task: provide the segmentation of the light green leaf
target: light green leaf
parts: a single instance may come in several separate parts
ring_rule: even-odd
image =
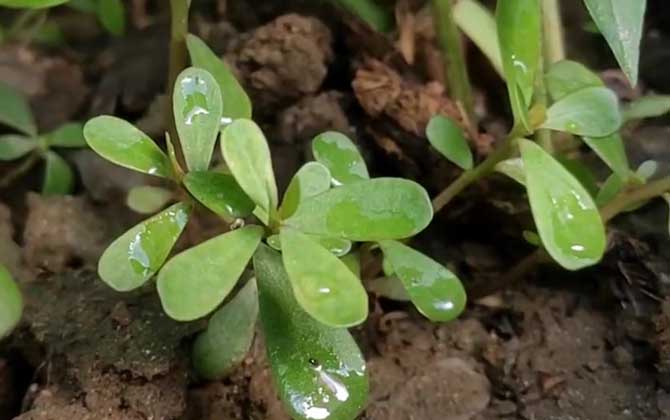
[[[307,235],[313,240],[319,243],[322,247],[326,249],[334,255],[338,257],[342,257],[349,253],[352,247],[352,242],[345,239],[324,237],[321,236]],[[267,244],[275,250],[281,251],[281,242],[280,235],[276,234],[268,237],[267,240]]]
[[[231,70],[225,62],[220,58],[199,38],[194,35],[188,34],[186,40],[191,60],[193,66],[207,70],[214,77],[218,84],[223,98],[223,117],[232,120],[239,118],[245,118],[250,119],[252,116],[252,106],[251,101]]]
[[[642,162],[636,171],[636,176],[644,182],[646,182],[656,174],[658,170],[658,162],[651,160],[646,161]]]
[[[409,180],[394,178],[377,178],[344,185],[308,199],[301,204],[294,215],[285,221],[285,225],[310,234],[347,239],[353,241],[377,241],[387,239],[398,239],[410,237],[423,230],[431,221],[433,214],[431,202],[426,191],[418,184]]]
[[[221,146],[224,158],[233,175],[241,187],[254,202],[266,213],[273,213],[276,209],[278,201],[278,195],[269,148],[265,137],[260,129],[253,121],[245,119],[237,119],[223,130]]]
[[[105,251],[99,261],[98,272],[102,280],[117,291],[129,291],[140,287],[147,281],[161,268],[188,221],[190,210],[190,206],[184,203],[177,203],[160,213],[136,225],[114,241]]]
[[[646,0],[584,0],[587,7],[594,21],[607,41],[621,68],[634,87],[637,83],[638,77],[639,53],[646,5]]]
[[[555,157],[557,161],[575,177],[578,181],[589,193],[594,198],[598,191],[597,180],[591,170],[581,160],[573,159],[559,155]]]
[[[158,290],[164,310],[172,318],[181,321],[190,321],[203,317],[218,307],[233,288],[242,274],[262,238],[263,230],[260,226],[247,226],[216,237],[187,250],[172,258],[159,273],[157,283]]]
[[[488,59],[499,74],[504,77],[503,67],[499,44],[496,21],[492,13],[478,2],[474,0],[460,0],[453,5],[453,19],[460,29],[466,34]]]
[[[499,162],[495,167],[495,171],[503,174],[514,180],[520,184],[525,186],[525,170],[522,158],[512,158]]]
[[[262,245],[254,256],[254,267],[258,281],[260,314],[271,369],[278,392],[290,416],[298,420],[331,419],[354,419],[363,409],[366,403],[369,386],[363,357],[355,342],[346,329],[331,328],[315,320],[302,310],[291,290],[291,285],[278,253]]]
[[[73,122],[69,123],[66,123],[55,130],[49,133],[44,136],[48,145],[53,147],[74,148],[81,148],[86,147],[87,143],[83,133],[83,127],[81,123]]]
[[[0,136],[0,161],[11,161],[22,157],[34,150],[38,146],[38,142],[33,138],[20,135],[9,134]]]
[[[203,205],[215,213],[224,217],[237,218],[243,218],[251,215],[255,207],[255,205],[238,184],[232,175],[210,171],[189,172],[182,180],[185,186],[194,197]]]
[[[35,9],[46,8],[56,6],[67,2],[69,0],[0,0],[0,6],[5,7],[14,8],[31,9]]]
[[[366,282],[366,289],[375,294],[391,300],[403,302],[411,301],[411,299],[401,280],[395,276],[390,276],[386,277],[381,277],[375,278]]]
[[[461,128],[450,119],[441,115],[433,116],[427,126],[426,135],[429,141],[434,148],[447,159],[461,168],[465,170],[473,169],[473,156],[470,148]]]
[[[595,137],[604,137],[610,135],[619,129],[622,123],[621,115],[619,111],[617,96],[610,90],[603,87],[592,87],[583,89],[568,95],[553,104],[547,111],[547,118],[542,127],[549,129],[566,132],[580,136]]]
[[[287,189],[279,210],[279,215],[280,219],[286,219],[296,212],[295,211],[301,202],[308,198],[324,192],[330,189],[331,183],[331,176],[329,171],[323,164],[316,162],[308,162],[299,169],[292,179]]]
[[[331,131],[319,135],[312,141],[312,151],[316,160],[328,168],[332,177],[333,184],[337,186],[367,179],[370,177],[364,160],[355,144],[346,136],[340,133]]]
[[[160,210],[174,197],[173,192],[167,189],[154,186],[144,185],[132,188],[129,192],[126,199],[126,203],[129,208],[138,213],[145,214],[152,214]]]
[[[450,271],[440,264],[423,254],[397,241],[381,241],[379,244],[383,250],[384,258],[388,260],[393,269],[395,275],[401,280],[414,304],[421,313],[432,321],[443,322],[455,319],[465,308],[466,300],[465,291],[459,279]]]
[[[498,0],[496,11],[496,22],[504,71],[515,122],[529,132],[533,131],[528,116],[528,112],[533,96],[535,82],[541,58],[541,42],[542,38],[540,5],[538,0]]]
[[[385,7],[374,0],[330,0],[357,16],[368,24],[374,29],[380,32],[388,32],[394,27],[394,20],[390,8]]]
[[[123,2],[120,0],[98,0],[97,11],[97,15],[104,28],[113,35],[120,36],[124,34],[126,21],[125,16],[125,8]]]
[[[626,122],[641,119],[658,117],[670,113],[670,95],[647,95],[635,100],[626,106],[623,111],[623,118]]]
[[[10,272],[2,265],[0,265],[0,339],[5,336],[20,322],[23,306],[23,301],[20,290],[14,281]]]
[[[65,160],[53,151],[47,151],[45,155],[46,164],[44,177],[41,191],[45,195],[64,195],[71,192],[74,182],[74,175],[72,170]]]
[[[619,177],[625,180],[630,177],[631,172],[627,156],[623,141],[619,133],[617,132],[605,137],[584,137],[583,140]]]
[[[360,281],[341,260],[308,236],[293,229],[283,228],[280,234],[284,265],[289,276],[295,297],[305,311],[321,323],[334,327],[348,327],[359,324],[366,319],[368,311],[368,301],[367,294]]]
[[[191,67],[182,71],[176,80],[173,95],[173,105],[174,117],[181,145],[188,169],[192,171],[206,171],[209,167],[215,143],[220,130],[223,107],[222,96],[218,83],[210,73],[202,69]]]
[[[198,336],[194,344],[192,357],[194,366],[199,375],[208,380],[216,380],[224,378],[238,365],[243,361],[252,343],[255,331],[255,327],[258,316],[258,292],[255,279],[250,279],[232,300],[223,306],[210,318],[207,329]]]
[[[583,89],[591,87],[601,87],[605,86],[599,76],[581,64],[570,60],[564,60],[552,64],[545,76],[547,89],[553,100],[558,101],[571,94]]]
[[[603,256],[606,244],[605,231],[598,209],[590,195],[573,175],[538,145],[527,140],[519,139],[520,149],[526,172],[526,184],[532,212],[538,232],[547,251],[560,265],[569,270],[576,270],[597,263]]]
[[[20,93],[5,83],[0,82],[0,124],[8,126],[32,137],[37,136],[37,127],[30,107],[25,97]]]
[[[612,173],[605,181],[600,188],[596,197],[596,204],[601,207],[605,205],[615,197],[623,188],[626,184],[618,174]]]
[[[141,172],[162,177],[170,177],[171,169],[169,160],[165,153],[144,133],[123,119],[111,116],[99,116],[88,121],[84,127],[84,136],[89,146],[97,153],[106,159],[118,165]]]

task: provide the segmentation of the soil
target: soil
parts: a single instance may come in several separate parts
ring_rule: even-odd
[[[667,208],[654,205],[617,220],[611,229],[608,254],[601,265],[575,274],[542,265],[510,285],[498,282],[531,249],[518,234],[532,223],[520,190],[510,182],[495,177],[473,187],[441,214],[417,242],[427,253],[460,273],[473,298],[462,317],[448,324],[429,323],[408,304],[372,295],[369,321],[352,330],[367,359],[371,385],[369,404],[360,418],[374,420],[591,420],[670,419],[670,245],[667,233]],[[88,150],[64,153],[79,175],[75,195],[63,197],[39,196],[39,168],[0,193],[0,260],[20,281],[26,300],[24,319],[14,333],[0,344],[0,420],[125,419],[205,420],[222,419],[288,419],[274,390],[261,335],[257,336],[245,361],[228,378],[213,382],[200,381],[189,366],[189,346],[203,323],[177,323],[164,315],[152,285],[132,293],[118,294],[104,285],[94,272],[98,257],[112,239],[142,218],[124,206],[124,196],[131,187],[157,181],[107,163]],[[430,21],[419,1],[399,0],[396,9],[400,30],[383,37],[348,15],[325,4],[297,0],[285,2],[208,1],[194,2],[192,26],[235,70],[253,100],[255,117],[270,139],[279,186],[284,188],[297,168],[309,157],[309,139],[327,129],[348,133],[359,144],[374,175],[411,177],[435,194],[459,172],[430,149],[423,133],[430,116],[440,112],[460,120],[479,159],[489,153],[510,123],[504,87],[474,48],[467,46],[476,91],[479,126],[473,129],[463,120],[444,83]],[[163,114],[168,29],[162,1],[132,1],[129,34],[112,40],[90,19],[65,9],[56,11],[52,17],[63,26],[68,44],[55,46],[0,44],[0,79],[23,91],[30,99],[42,132],[67,121],[111,112],[135,122],[156,139],[164,133]],[[646,30],[642,60],[642,87],[637,91],[615,85],[623,100],[650,91],[670,93],[670,78],[657,69],[670,59],[664,16],[670,16],[670,8],[661,0],[649,0],[651,15]],[[569,51],[603,73],[610,86],[621,81],[601,39],[582,30],[587,15],[576,3],[565,9]],[[633,163],[651,159],[668,160],[667,136],[670,120],[659,118],[624,132]],[[178,249],[211,237],[221,227],[203,211],[183,236]],[[0,164],[0,177],[12,165]]]

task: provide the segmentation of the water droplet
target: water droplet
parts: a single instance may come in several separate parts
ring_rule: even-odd
[[[319,293],[324,294],[329,294],[331,293],[331,289],[327,287],[322,287],[318,289]]]
[[[438,310],[444,311],[448,311],[453,309],[455,305],[452,301],[437,301],[432,305]]]

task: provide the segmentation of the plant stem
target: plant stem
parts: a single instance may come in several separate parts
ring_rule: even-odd
[[[631,189],[627,189],[621,192],[605,206],[601,210],[601,217],[604,223],[608,222],[630,206],[662,195],[670,190],[670,177],[665,177]]]
[[[547,66],[551,64],[565,59],[564,35],[559,0],[542,0],[542,9],[544,33],[544,59]]]
[[[473,111],[474,103],[472,95],[472,89],[468,75],[466,63],[463,51],[461,36],[453,17],[452,4],[452,0],[432,0],[434,24],[441,49],[443,57],[444,71],[447,79],[449,91],[456,100],[461,103],[467,114],[467,118],[472,124],[476,125],[476,119]]]
[[[15,167],[6,174],[4,176],[0,181],[0,188],[5,188],[9,187],[12,183],[25,174],[39,161],[40,155],[39,153],[32,153],[19,165]]]

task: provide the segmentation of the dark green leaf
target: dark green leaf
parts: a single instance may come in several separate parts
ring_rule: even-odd
[[[59,5],[64,3],[69,0],[0,0],[0,6],[4,7],[28,9],[37,9],[51,7]]]
[[[296,212],[295,211],[301,202],[308,198],[324,192],[331,188],[331,176],[329,171],[323,164],[316,162],[308,162],[300,168],[291,181],[287,189],[279,210],[279,215],[280,219],[286,219]]]
[[[331,0],[337,4],[360,18],[368,24],[374,29],[380,32],[389,32],[393,27],[393,16],[390,9],[385,7],[374,0]]]
[[[542,127],[549,129],[566,132],[577,135],[592,137],[604,137],[610,135],[619,129],[622,123],[621,115],[619,111],[617,96],[610,90],[603,87],[590,87],[568,95],[552,105],[547,111],[547,118]]]
[[[71,168],[65,160],[57,154],[52,151],[47,151],[45,156],[46,164],[42,188],[42,193],[45,195],[64,195],[71,192],[74,182],[74,175]]]
[[[5,125],[33,137],[37,136],[37,129],[35,121],[29,105],[25,97],[20,93],[5,83],[0,82],[0,124]]]
[[[600,87],[605,86],[599,76],[580,63],[568,60],[564,60],[552,64],[545,77],[547,89],[554,101],[558,101],[568,95],[589,87]]]
[[[312,151],[315,159],[329,169],[334,185],[341,185],[362,180],[368,179],[369,175],[365,162],[355,144],[346,136],[340,133],[331,131],[321,134],[314,139],[312,143]]]
[[[18,287],[14,281],[9,271],[2,265],[0,265],[0,338],[6,336],[16,325],[20,321],[22,312],[23,304],[22,296]]]
[[[120,36],[124,34],[125,30],[125,8],[123,2],[120,0],[98,0],[97,13],[99,19],[105,29],[110,33],[116,36]]]
[[[375,241],[387,239],[398,239],[410,237],[423,230],[431,221],[433,214],[431,202],[426,191],[418,184],[409,180],[393,178],[377,178],[344,185],[306,200],[298,208],[295,214],[284,222],[285,224],[306,233],[317,235],[347,239],[353,241]]]
[[[446,158],[463,169],[468,170],[473,167],[473,157],[468,143],[460,127],[454,123],[451,119],[440,115],[435,115],[430,121],[427,127],[426,132],[427,137],[432,146]]]
[[[623,141],[619,133],[617,132],[605,137],[584,137],[583,140],[618,176],[625,180],[629,178],[631,174],[628,160]]]
[[[670,113],[670,95],[647,95],[635,100],[626,106],[623,111],[623,117],[625,121],[637,120],[641,119],[657,117]]]
[[[460,0],[453,5],[453,19],[460,29],[466,34],[488,59],[499,74],[504,77],[503,67],[498,38],[497,29],[495,18],[489,9],[474,0]]]
[[[86,147],[86,140],[84,137],[82,124],[74,122],[66,123],[55,130],[49,133],[44,136],[48,145],[53,147],[74,148],[79,148]]]
[[[188,221],[190,210],[190,206],[184,203],[177,203],[160,213],[136,225],[114,241],[105,251],[99,261],[98,272],[102,280],[117,291],[129,291],[140,287],[160,269]]]
[[[162,209],[173,197],[173,192],[164,188],[146,185],[148,186],[140,186],[132,188],[129,192],[126,201],[129,208],[138,213],[145,214],[152,214]]]
[[[33,151],[38,146],[38,142],[33,138],[20,135],[9,134],[0,136],[0,161],[11,161],[22,157]]]
[[[254,267],[258,281],[260,313],[271,369],[280,396],[290,416],[299,420],[330,419],[354,419],[361,412],[365,405],[369,388],[364,359],[354,340],[346,329],[330,328],[315,320],[303,311],[293,295],[291,286],[279,254],[262,245],[254,256]]]
[[[97,0],[67,0],[67,6],[75,10],[86,13],[95,13],[97,9]]]
[[[190,172],[182,179],[185,186],[194,197],[202,204],[213,212],[225,217],[236,218],[243,218],[251,215],[254,209],[255,205],[238,184],[232,175],[210,171],[202,171],[198,172]]]
[[[341,260],[308,236],[293,229],[283,228],[280,233],[284,265],[291,281],[293,291],[296,299],[305,311],[320,322],[333,327],[347,327],[359,324],[366,319],[368,311],[368,303],[367,294],[360,281]]]
[[[180,321],[189,321],[200,318],[208,314],[219,306],[235,285],[242,274],[258,245],[263,234],[263,229],[259,226],[247,226],[216,237],[187,250],[172,258],[159,273],[157,284],[158,290],[165,312],[171,317]]]

